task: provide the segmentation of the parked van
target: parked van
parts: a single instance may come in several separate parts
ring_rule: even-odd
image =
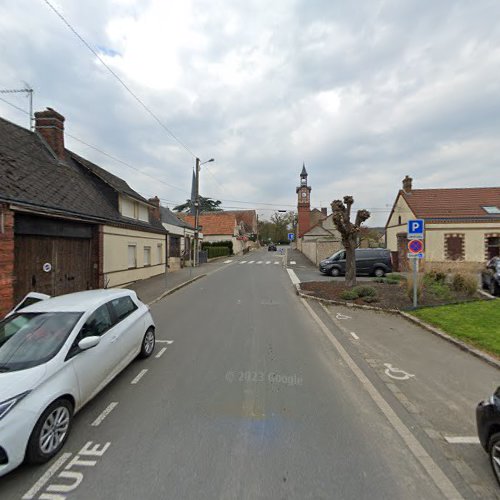
[[[392,272],[392,262],[390,250],[379,248],[370,248],[366,249],[355,249],[356,271],[356,275],[373,275],[378,277],[382,277],[387,273]],[[340,250],[328,258],[320,262],[319,269],[321,273],[333,276],[337,276],[345,274],[346,270],[346,254],[345,250]]]

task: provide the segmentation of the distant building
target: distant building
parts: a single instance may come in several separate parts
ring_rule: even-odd
[[[402,184],[402,189],[398,192],[386,225],[386,243],[400,269],[408,268],[407,255],[407,221],[411,219],[425,219],[425,261],[431,263],[445,263],[453,261],[461,261],[473,268],[495,256],[500,256],[500,187],[432,189],[413,189],[411,177],[406,176]]]

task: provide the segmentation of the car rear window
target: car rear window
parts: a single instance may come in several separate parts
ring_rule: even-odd
[[[123,296],[125,297],[120,297],[111,301],[110,304],[114,311],[115,312],[116,322],[118,322],[122,320],[129,315],[139,307],[135,304],[129,296]]]

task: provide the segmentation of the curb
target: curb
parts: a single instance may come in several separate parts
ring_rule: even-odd
[[[416,324],[433,334],[453,344],[459,348],[486,362],[495,368],[500,369],[500,361],[492,356],[466,343],[451,336],[439,329],[403,311],[392,309],[383,309],[375,306],[361,305],[338,301],[318,298],[305,294],[301,291],[300,284],[294,285],[297,295],[306,299],[312,299],[321,302],[349,307],[400,315],[407,320]]]
[[[150,306],[158,302],[167,296],[192,283],[202,278],[207,276],[206,274],[202,274],[200,275],[195,277],[190,280],[186,281],[175,287],[164,292],[158,297],[146,305]]]

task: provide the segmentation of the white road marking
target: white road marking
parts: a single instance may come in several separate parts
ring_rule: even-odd
[[[30,490],[23,495],[22,500],[29,500],[33,499],[35,495],[39,492],[50,479],[64,464],[71,456],[71,453],[64,453],[40,478],[33,486]]]
[[[255,263],[259,264],[262,264],[264,262],[261,261],[259,261]]]
[[[449,443],[454,444],[480,444],[478,437],[472,436],[445,436],[445,440]]]
[[[355,332],[350,332],[350,334],[355,340],[359,340],[359,336],[357,336]]]
[[[248,262],[246,260],[244,261],[240,261],[240,264],[244,264]]]
[[[340,320],[353,319],[350,316],[344,315],[340,313],[337,313],[336,315],[336,319]]]
[[[269,264],[271,264],[271,261],[266,261],[267,266]]]
[[[394,367],[390,364],[388,363],[384,363],[385,368],[386,366],[385,374],[390,377],[396,380],[407,380],[416,376],[413,374],[411,374],[400,369]]]
[[[247,263],[252,264],[256,261],[250,261]]]
[[[280,264],[280,262],[279,261],[275,261],[274,264]]]
[[[227,260],[223,262],[226,264],[231,263],[234,261],[230,260]]]
[[[143,369],[131,382],[131,384],[137,384],[146,373],[147,373],[148,369]]]
[[[423,447],[416,437],[412,434],[410,430],[403,422],[351,357],[310,306],[304,298],[300,299],[319,327],[334,346],[346,364],[358,379],[370,396],[374,402],[400,436],[417,460],[418,460],[440,490],[445,498],[450,499],[458,500],[463,498],[453,484]],[[339,328],[345,333],[349,333],[339,321],[332,317],[332,319]],[[328,309],[322,305],[322,308],[329,314]]]
[[[118,402],[113,402],[108,405],[108,407],[92,422],[91,426],[99,426],[102,422],[111,412],[118,404]]]
[[[292,269],[288,269],[287,267],[287,271],[292,282],[295,285],[300,283],[300,280]]]
[[[295,265],[296,263],[296,261],[290,261],[291,266],[292,265]]]
[[[166,352],[167,348],[165,347],[161,349],[155,357],[158,358],[159,358]]]
[[[156,339],[155,342],[158,343],[164,343],[171,344],[175,341],[171,340],[166,340]]]

